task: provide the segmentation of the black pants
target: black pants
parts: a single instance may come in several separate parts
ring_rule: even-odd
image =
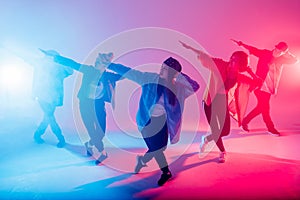
[[[228,109],[227,95],[223,94],[217,94],[210,105],[206,105],[204,102],[204,108],[205,114],[211,129],[211,134],[207,136],[207,140],[209,141],[214,140],[220,151],[224,153],[225,149],[222,139],[223,136],[227,136],[230,132],[230,117]]]
[[[103,137],[105,136],[106,126],[106,115],[105,104],[103,100],[101,99],[97,100],[89,99],[81,99],[80,102],[80,111],[82,120],[88,132],[90,139],[89,143],[95,146],[100,153],[104,150]]]
[[[166,121],[166,117],[167,116],[163,115],[162,116],[156,117],[151,117],[146,127],[143,128],[141,132],[144,140],[148,148],[148,150],[144,155],[142,160],[145,163],[149,162],[152,158],[154,158],[158,164],[162,172],[165,173],[169,172],[168,165],[164,152],[166,149],[168,141],[168,130]]]
[[[271,94],[267,92],[259,90],[255,90],[255,92],[254,93],[257,99],[257,104],[255,108],[243,119],[243,124],[247,124],[254,118],[260,114],[262,114],[263,120],[265,123],[268,129],[272,129],[274,128],[274,124],[271,118],[270,113],[270,100]]]

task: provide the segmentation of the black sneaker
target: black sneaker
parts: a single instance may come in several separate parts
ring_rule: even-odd
[[[172,176],[171,172],[167,172],[169,173],[164,173],[162,174],[160,179],[158,181],[158,185],[161,186],[165,184]]]
[[[138,155],[136,158],[137,162],[134,172],[136,173],[140,173],[138,172],[140,171],[142,167],[146,167],[147,165],[145,163],[144,164],[142,160],[143,156]]]
[[[280,136],[280,132],[277,132],[279,131],[274,128],[270,128],[269,130],[268,128],[268,132],[272,135],[276,136]]]
[[[96,166],[97,165],[101,163],[106,159],[108,158],[108,154],[107,153],[105,154],[101,154],[101,155],[95,162]]]

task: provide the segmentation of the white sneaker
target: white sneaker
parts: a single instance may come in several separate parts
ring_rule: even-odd
[[[219,161],[219,163],[224,163],[226,160],[226,152],[220,152]]]
[[[200,144],[200,154],[205,152],[205,149],[208,143],[208,141],[206,137],[204,136],[202,136]]]
[[[136,166],[134,170],[134,171],[136,174],[139,173],[142,168],[147,166],[142,160],[143,156],[139,155],[136,157],[137,164],[136,162]]]

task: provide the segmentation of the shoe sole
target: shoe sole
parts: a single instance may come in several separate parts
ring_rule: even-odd
[[[250,131],[251,130],[246,130],[242,128],[243,131],[249,133]]]
[[[281,134],[275,134],[268,131],[267,133],[270,135],[277,137],[281,136],[279,135]]]
[[[102,163],[102,162],[108,158],[108,155],[105,156],[104,156],[99,160],[98,161],[99,157],[95,162],[95,164],[98,165]]]
[[[166,183],[171,181],[173,178],[173,176],[170,177],[170,178],[166,180],[163,184],[158,184],[159,187],[160,185],[160,187],[165,185]]]
[[[226,158],[223,159],[219,158],[218,162],[219,160],[219,163],[225,163],[226,162]]]
[[[66,145],[66,143],[62,143],[64,144],[58,144],[56,145],[58,149],[59,148],[64,148]]]

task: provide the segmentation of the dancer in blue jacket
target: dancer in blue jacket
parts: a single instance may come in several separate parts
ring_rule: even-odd
[[[162,185],[172,177],[164,152],[167,148],[168,138],[170,138],[170,142],[173,144],[178,142],[182,123],[182,115],[184,107],[184,102],[186,98],[196,92],[199,88],[199,84],[185,74],[181,72],[181,65],[175,58],[170,57],[163,62],[159,73],[142,72],[125,66],[120,64],[110,64],[108,68],[124,77],[137,83],[142,86],[142,92],[139,103],[139,108],[136,117],[137,125],[148,148],[148,151],[143,156],[139,155],[137,157],[137,164],[135,168],[135,173],[137,173],[154,157],[162,172],[161,178],[158,181],[158,185]]]

